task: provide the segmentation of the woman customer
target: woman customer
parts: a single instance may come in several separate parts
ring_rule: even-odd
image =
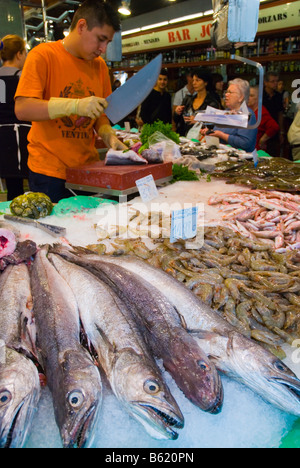
[[[215,127],[213,132],[209,132],[211,136],[219,138],[222,144],[228,144],[234,148],[243,150],[250,153],[255,150],[257,135],[257,129],[239,128],[225,128]],[[233,114],[240,112],[244,103],[245,106],[249,99],[250,91],[250,86],[248,82],[239,78],[231,81],[225,94],[225,101],[226,109]],[[248,111],[250,115],[249,123],[250,127],[256,123],[256,118],[254,112],[248,107]],[[202,135],[206,135],[209,129],[204,129],[200,131]]]
[[[183,101],[181,106],[176,106],[174,114],[174,118],[178,131],[182,136],[186,136],[195,123],[195,117],[200,111],[204,111],[209,106],[219,109],[220,105],[216,97],[214,97],[211,91],[212,83],[212,77],[210,71],[205,68],[200,68],[193,71],[193,87],[196,94],[192,96],[186,96]]]
[[[278,124],[272,117],[267,109],[262,105],[262,117],[261,122],[258,128],[256,147],[257,150],[262,150],[267,151],[267,141],[279,133],[280,129]],[[250,88],[250,95],[248,105],[254,112],[257,120],[258,116],[259,96],[259,87],[255,86]]]
[[[16,35],[7,35],[1,40],[2,47],[0,51],[0,57],[4,65],[0,69],[0,77],[3,93],[1,93],[0,118],[0,177],[5,179],[7,190],[7,200],[11,200],[16,197],[24,193],[23,188],[23,179],[28,177],[27,161],[28,157],[27,143],[27,136],[30,129],[28,122],[20,122],[17,118],[14,111],[14,97],[18,84],[20,75],[26,59],[27,54],[25,42],[22,38]]]

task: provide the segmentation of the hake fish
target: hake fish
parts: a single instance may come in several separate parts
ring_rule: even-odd
[[[40,382],[37,368],[33,361],[25,356],[32,356],[35,352],[35,329],[32,316],[32,302],[29,272],[25,263],[20,265],[10,266],[0,275],[0,448],[22,448],[25,444],[40,397]]]
[[[215,364],[218,370],[243,383],[267,401],[284,411],[300,417],[300,381],[297,377],[284,363],[258,344],[240,334],[227,322],[203,302],[186,287],[165,272],[131,256],[115,257],[91,254],[88,258],[93,261],[113,263],[131,271],[154,286],[170,300],[184,319],[188,330],[192,332],[201,347]]]
[[[50,254],[49,258],[65,281],[67,281],[74,293],[79,306],[80,315],[84,330],[98,356],[99,362],[105,373],[115,395],[129,413],[142,424],[150,435],[158,439],[177,439],[178,435],[174,429],[183,427],[184,423],[182,413],[164,381],[160,371],[148,350],[136,325],[130,316],[124,304],[112,290],[89,271],[65,260],[59,256]]]
[[[48,384],[52,394],[56,421],[59,428],[64,448],[84,448],[91,444],[93,437],[94,427],[97,420],[102,400],[102,385],[99,371],[89,354],[80,343],[80,322],[77,304],[73,293],[68,285],[58,273],[47,257],[47,248],[43,248],[37,254],[31,270],[31,280],[35,318],[37,327],[38,343],[41,353]]]
[[[203,410],[215,414],[221,412],[223,401],[223,386],[218,372],[206,355],[184,328],[179,315],[171,303],[155,288],[124,268],[97,262],[95,273],[98,276],[114,289],[117,294],[125,301],[135,320],[143,331],[144,337],[151,347],[153,354],[158,358],[162,359],[164,366],[188,399]]]

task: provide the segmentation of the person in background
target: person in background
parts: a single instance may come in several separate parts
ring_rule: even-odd
[[[28,161],[27,138],[30,127],[29,122],[22,122],[17,119],[14,109],[14,97],[18,84],[21,72],[25,63],[27,53],[25,41],[20,37],[16,35],[7,35],[1,40],[2,46],[0,53],[0,57],[4,65],[0,68],[0,78],[5,86],[5,102],[1,102],[0,107],[0,177],[5,179],[7,190],[7,200],[9,201],[24,193],[23,185],[24,179],[28,177],[27,159]]]
[[[279,80],[277,90],[282,97],[283,106],[285,114],[289,107],[289,92],[285,90],[285,88],[283,80]]]
[[[271,116],[267,109],[262,105],[262,117],[261,122],[258,128],[256,147],[257,150],[267,150],[267,143],[270,138],[274,137],[278,133],[280,129],[278,124]],[[250,88],[250,95],[248,105],[253,111],[255,114],[257,120],[258,117],[259,93],[259,87],[255,86]]]
[[[292,155],[292,159],[295,161],[299,161],[300,159],[300,104],[298,104],[298,111],[290,128],[288,132],[288,141],[290,145]]]
[[[276,157],[281,156],[285,141],[284,113],[283,101],[281,94],[277,91],[279,80],[279,76],[277,72],[271,71],[266,74],[264,83],[264,87],[263,104],[270,114],[275,121],[279,124],[280,130],[279,134],[270,139],[267,144],[267,151],[271,156]]]
[[[224,108],[224,102],[223,98],[224,94],[224,79],[222,75],[218,73],[213,73],[212,76],[212,93],[214,97],[218,100],[220,106],[220,110]]]
[[[149,95],[141,105],[139,119],[140,126],[144,124],[153,124],[155,121],[160,120],[164,123],[172,123],[172,110],[171,95],[167,92],[168,82],[168,73],[166,69],[162,69],[159,76],[156,84],[154,88]]]
[[[187,83],[183,88],[176,92],[174,97],[173,104],[173,109],[174,111],[177,106],[181,106],[183,101],[186,96],[192,97],[196,94],[194,90],[193,81],[193,72],[189,70],[188,70],[185,75],[186,83]]]
[[[118,79],[116,79],[113,84],[112,89],[112,91],[114,91],[120,87],[121,87],[121,81]]]
[[[179,135],[186,136],[195,123],[195,117],[199,112],[204,110],[209,106],[220,109],[220,105],[217,99],[211,94],[212,84],[212,77],[210,71],[206,68],[200,68],[193,71],[193,86],[196,94],[192,96],[186,96],[181,105],[176,107],[174,114],[174,120],[178,129],[180,129]]]
[[[257,129],[231,128],[221,128],[215,127],[210,135],[219,138],[222,144],[228,144],[234,148],[243,150],[251,154],[255,150],[257,135]],[[236,113],[240,111],[243,104],[248,102],[250,93],[250,86],[248,81],[237,78],[229,82],[228,89],[225,94],[225,101],[226,109],[232,113]],[[250,116],[249,125],[254,125],[256,122],[256,118],[254,113],[249,107],[248,109]],[[209,129],[202,129],[200,133],[205,136]]]
[[[187,84],[175,94],[173,102],[173,114],[174,116],[175,109],[179,106],[181,106],[185,98],[188,97],[191,99],[198,94],[194,91],[193,80],[193,72],[190,70],[188,70],[185,75],[185,77]],[[178,121],[177,120],[177,125],[174,120],[174,131],[175,131],[180,134],[182,133],[182,129],[181,128],[182,124],[182,120]],[[183,125],[184,127],[184,123],[183,121]]]
[[[65,188],[67,168],[81,166],[99,161],[99,155],[95,146],[96,134],[100,136],[107,147],[117,150],[127,149],[125,145],[118,140],[104,111],[107,106],[106,99],[112,92],[108,68],[101,56],[105,52],[108,45],[113,39],[115,32],[120,30],[120,18],[118,14],[108,2],[86,0],[75,12],[69,34],[63,41],[44,43],[37,46],[29,54],[22,73],[15,97],[15,112],[19,119],[32,121],[32,128],[29,134],[29,183],[31,191],[46,193],[54,203],[71,196],[71,192]]]

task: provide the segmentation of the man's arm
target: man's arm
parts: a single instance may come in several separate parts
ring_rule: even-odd
[[[52,98],[48,101],[35,98],[23,97],[20,96],[16,98],[15,109],[16,116],[19,120],[32,121],[39,121],[54,120],[65,116],[78,115],[81,117],[88,117],[94,119],[100,118],[108,104],[105,99],[94,96],[80,99],[56,98]]]
[[[15,103],[15,113],[18,119],[22,121],[30,121],[28,122],[37,121],[46,121],[50,119],[48,108],[48,101],[43,100],[35,98],[17,97]]]

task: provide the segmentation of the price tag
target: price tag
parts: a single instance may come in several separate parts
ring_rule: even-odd
[[[154,179],[152,175],[143,178],[136,181],[136,185],[138,189],[143,202],[145,203],[149,202],[158,197],[158,193],[156,185]]]
[[[176,240],[181,239],[185,240],[194,238],[197,234],[198,207],[185,208],[187,209],[177,210],[172,212],[171,228],[171,232],[170,241],[172,243],[176,242]]]

